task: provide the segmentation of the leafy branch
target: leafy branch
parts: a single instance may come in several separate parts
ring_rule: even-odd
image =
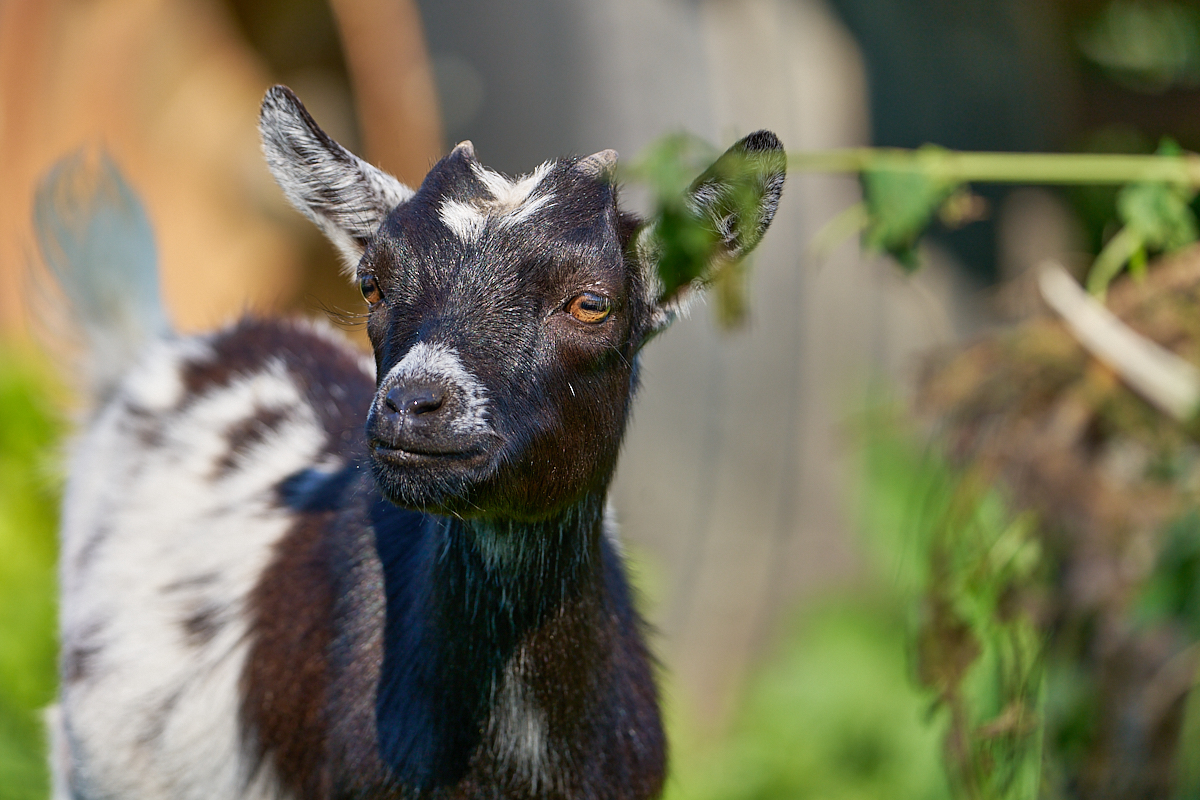
[[[1165,139],[1155,155],[1067,154],[961,152],[930,145],[916,149],[864,148],[788,153],[789,173],[847,173],[859,176],[864,199],[838,214],[815,238],[813,250],[826,253],[850,236],[859,235],[866,250],[891,254],[907,272],[919,268],[918,243],[935,218],[951,229],[985,217],[987,205],[971,191],[972,184],[1064,185],[1119,185],[1116,213],[1120,228],[1103,246],[1088,274],[1088,292],[1102,299],[1110,282],[1126,268],[1136,275],[1143,274],[1149,254],[1175,252],[1200,238],[1200,226],[1191,205],[1200,189],[1200,155],[1185,152],[1173,142]],[[686,202],[688,186],[718,151],[697,137],[681,134],[660,139],[624,170],[622,177],[649,189],[664,256],[660,277],[667,288],[698,280],[709,285],[718,305],[718,318],[727,324],[739,321],[746,308],[743,267],[732,261],[716,272],[701,273],[716,242],[714,233]],[[764,163],[727,154],[720,160],[728,183],[751,185]],[[747,192],[746,202],[753,203],[753,192]]]
[[[1200,187],[1200,155],[1185,153],[1174,143],[1166,140],[1155,155],[968,153],[927,146],[914,150],[864,148],[789,154],[789,171],[858,173],[865,199],[833,220],[822,239],[831,240],[859,231],[867,249],[891,254],[908,271],[918,268],[917,243],[936,215],[951,227],[979,218],[979,203],[971,202],[970,183],[1040,185],[1122,185],[1116,210],[1122,227],[1105,245],[1088,275],[1088,290],[1102,297],[1112,279],[1127,265],[1135,274],[1144,270],[1148,252],[1173,252],[1198,239],[1197,220],[1190,204]]]

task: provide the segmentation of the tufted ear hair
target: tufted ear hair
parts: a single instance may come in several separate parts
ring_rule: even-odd
[[[678,206],[663,208],[658,217],[636,233],[633,244],[634,258],[641,263],[651,294],[650,301],[655,311],[650,333],[663,329],[681,312],[697,289],[703,288],[721,267],[744,257],[759,243],[774,217],[781,195],[786,173],[786,156],[778,136],[762,129],[739,140],[693,182]]]
[[[348,271],[353,271],[362,255],[367,242],[392,210],[412,197],[414,191],[395,178],[360,159],[332,139],[319,127],[293,92],[285,86],[276,85],[268,91],[262,103],[259,126],[263,149],[269,169],[291,203],[317,225],[340,251]]]

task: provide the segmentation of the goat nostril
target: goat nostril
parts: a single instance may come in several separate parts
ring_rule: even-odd
[[[437,411],[444,403],[444,394],[429,391],[409,399],[407,410],[414,415],[430,413]]]
[[[428,385],[402,386],[393,387],[385,397],[385,403],[388,409],[394,413],[417,416],[434,413],[443,407],[446,400],[446,390],[440,386]]]

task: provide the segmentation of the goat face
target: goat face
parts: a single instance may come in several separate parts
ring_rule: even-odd
[[[326,136],[289,91],[277,86],[265,98],[260,126],[269,165],[291,201],[321,227],[340,248],[369,305],[368,330],[377,366],[377,391],[368,414],[367,433],[373,471],[384,494],[402,506],[464,516],[546,517],[591,493],[602,494],[613,471],[636,377],[636,355],[644,340],[671,318],[677,292],[665,300],[655,274],[653,231],[619,210],[613,178],[616,154],[607,150],[587,158],[549,162],[515,182],[481,166],[469,142],[460,145],[432,169],[416,193],[352,155]],[[774,135],[759,133],[738,144],[779,157],[757,182],[751,219],[737,220],[718,174],[693,186],[692,207],[718,234],[713,258],[737,257],[754,245],[771,218],[782,187],[782,150]]]
[[[433,169],[413,197],[390,213],[366,248],[356,272],[370,306],[368,328],[377,363],[378,389],[366,424],[373,466],[381,487],[397,503],[469,515],[541,516],[602,486],[613,469],[625,419],[637,345],[648,315],[639,273],[626,268],[614,187],[590,162],[560,161],[546,165],[515,183],[480,166],[469,145],[461,145]]]

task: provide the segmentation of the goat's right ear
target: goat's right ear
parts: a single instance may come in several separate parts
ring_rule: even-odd
[[[631,248],[647,279],[652,316],[649,332],[651,336],[667,326],[723,267],[744,257],[758,244],[774,217],[782,192],[786,171],[786,155],[779,139],[770,131],[760,130],[739,140],[696,179],[677,203],[664,205],[655,219],[636,233]]]
[[[349,272],[355,268],[368,241],[391,211],[412,197],[414,191],[392,176],[358,158],[332,139],[319,127],[293,92],[287,87],[276,85],[267,92],[261,107],[259,127],[264,153],[270,170],[291,203],[319,227],[339,250]]]

